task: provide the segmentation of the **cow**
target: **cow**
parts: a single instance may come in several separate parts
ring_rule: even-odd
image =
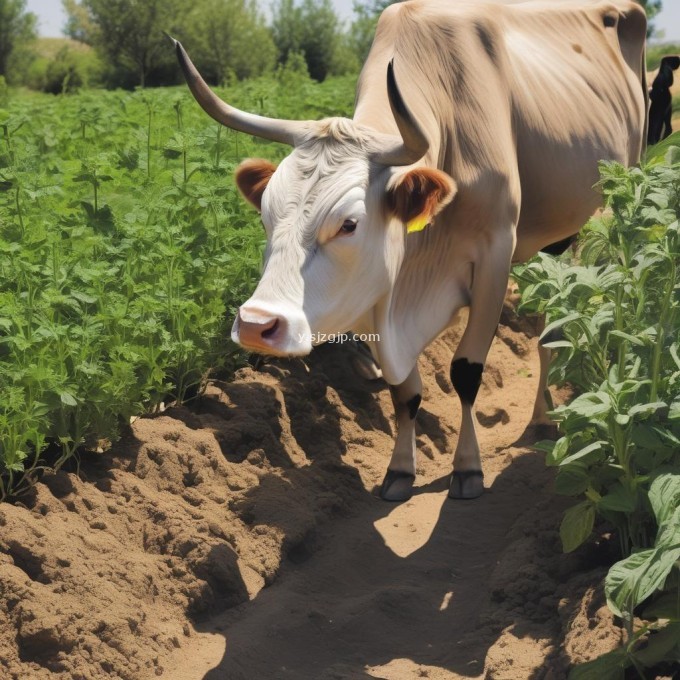
[[[661,61],[658,73],[653,82],[649,92],[649,96],[651,104],[649,114],[649,122],[647,143],[650,145],[655,144],[669,136],[672,132],[672,95],[670,90],[674,81],[673,71],[680,67],[680,55],[665,56]]]
[[[292,152],[277,167],[265,159],[245,159],[236,171],[236,182],[244,197],[260,212],[267,238],[263,272],[254,294],[240,307],[231,338],[251,351],[280,356],[307,355],[321,334],[352,330],[380,337],[368,345],[390,388],[398,430],[393,453],[379,493],[384,500],[402,501],[412,497],[416,468],[415,418],[420,405],[422,385],[417,366],[418,355],[452,322],[461,308],[469,307],[467,325],[451,362],[450,379],[463,407],[448,496],[455,499],[475,499],[485,490],[473,409],[488,352],[499,321],[512,261],[524,261],[541,249],[574,235],[601,203],[594,186],[602,158],[630,165],[638,162],[646,138],[645,13],[634,0],[413,0],[388,6],[379,19],[372,47],[359,77],[353,118],[330,118],[319,121],[276,120],[239,111],[217,97],[201,77],[180,44],[175,42],[177,55],[191,92],[206,113],[230,128],[293,146]]]

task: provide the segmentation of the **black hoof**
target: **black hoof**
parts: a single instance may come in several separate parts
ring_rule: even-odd
[[[468,470],[466,471],[454,471],[452,475],[449,493],[448,496],[453,499],[465,499],[465,500],[477,498],[482,495],[484,491],[483,474],[481,470]]]
[[[412,496],[413,486],[415,480],[415,476],[407,473],[388,470],[386,474],[380,489],[380,497],[384,500],[398,502],[409,500]]]

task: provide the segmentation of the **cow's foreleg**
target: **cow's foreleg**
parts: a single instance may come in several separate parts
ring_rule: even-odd
[[[452,499],[471,499],[480,496],[484,489],[479,447],[475,426],[476,419],[473,411],[473,407],[481,382],[484,365],[500,316],[506,291],[514,242],[509,234],[492,246],[486,256],[474,266],[474,276],[471,294],[468,323],[452,362],[450,372],[452,383],[461,401],[462,419],[458,442],[454,457],[454,467],[449,494]]]
[[[422,384],[417,365],[402,384],[390,387],[390,392],[395,410],[397,433],[395,444],[391,460],[380,490],[380,495],[384,500],[395,501],[405,501],[411,497],[413,485],[415,480],[416,462],[415,420],[421,400]]]

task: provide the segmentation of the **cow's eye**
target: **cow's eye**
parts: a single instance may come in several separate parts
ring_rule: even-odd
[[[349,219],[344,221],[338,233],[341,234],[349,234],[353,233],[356,229],[357,225],[357,221]]]

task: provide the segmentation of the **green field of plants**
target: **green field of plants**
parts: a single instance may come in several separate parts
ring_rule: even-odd
[[[573,680],[603,680],[624,678],[625,669],[634,669],[640,678],[649,677],[644,670],[663,662],[680,662],[680,380],[680,146],[678,133],[650,151],[648,161],[642,168],[627,169],[617,164],[602,165],[600,186],[608,208],[581,232],[577,259],[571,254],[559,260],[543,254],[516,271],[525,311],[547,313],[547,325],[543,335],[546,345],[555,351],[549,377],[552,384],[572,386],[576,397],[552,411],[562,436],[555,442],[544,442],[548,465],[557,467],[556,492],[582,499],[565,513],[560,532],[565,553],[576,549],[597,531],[612,533],[618,541],[619,560],[606,577],[605,590],[610,609],[624,621],[626,646],[572,671]]]
[[[23,492],[34,480],[44,451],[51,467],[58,467],[81,447],[95,449],[101,440],[114,438],[121,423],[162,403],[188,400],[198,392],[209,370],[231,369],[242,360],[228,339],[236,306],[247,298],[259,275],[264,233],[256,213],[239,197],[232,178],[235,165],[246,156],[283,157],[288,149],[229,131],[208,119],[184,88],[140,91],[134,93],[94,91],[68,97],[27,94],[10,99],[0,113],[0,499]],[[317,118],[352,112],[355,79],[330,79],[320,85],[299,74],[282,70],[276,78],[248,81],[222,93],[234,103],[264,115],[297,118]]]

